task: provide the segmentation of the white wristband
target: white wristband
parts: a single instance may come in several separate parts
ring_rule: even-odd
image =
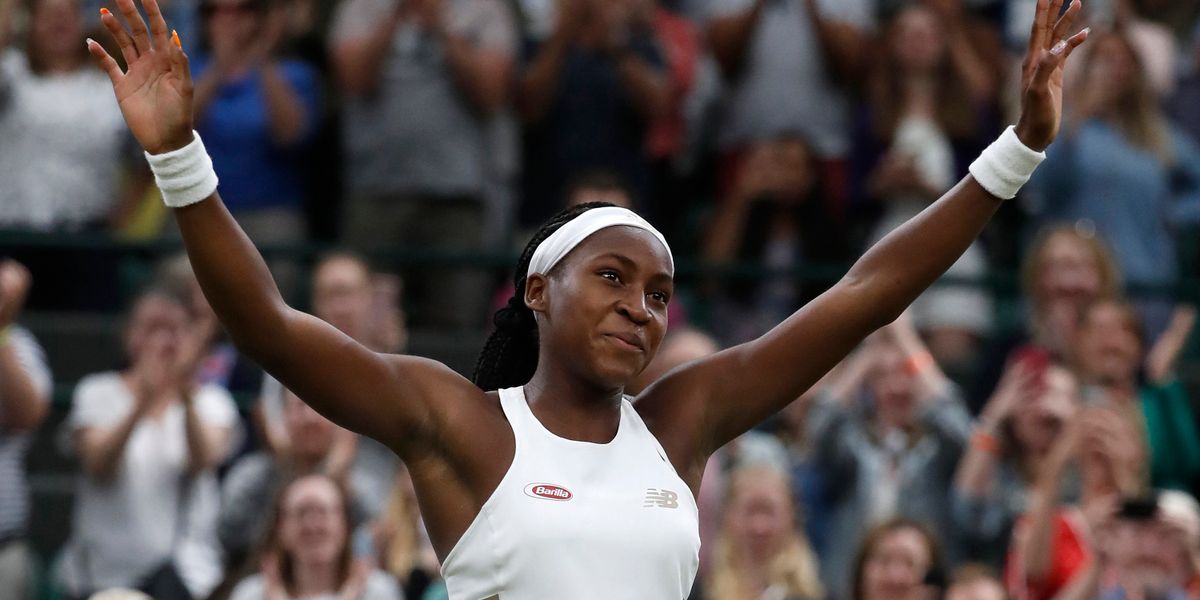
[[[998,198],[1005,200],[1013,198],[1021,187],[1027,182],[1037,167],[1046,157],[1045,153],[1029,149],[1016,135],[1014,126],[1010,126],[970,165],[969,170],[974,179],[987,191]]]
[[[198,133],[193,132],[194,138],[192,142],[180,149],[157,155],[145,154],[162,195],[164,203],[169,207],[178,208],[196,203],[212,195],[217,188],[218,180],[209,157]]]

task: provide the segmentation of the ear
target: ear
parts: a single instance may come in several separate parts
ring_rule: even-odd
[[[536,313],[545,313],[548,309],[548,296],[549,278],[544,275],[535,273],[528,276],[523,300],[526,306]]]

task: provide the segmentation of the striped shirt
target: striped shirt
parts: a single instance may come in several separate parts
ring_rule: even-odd
[[[29,515],[29,505],[28,488],[25,476],[25,455],[32,436],[30,432],[11,432],[0,426],[0,539],[22,534],[25,530]],[[18,361],[32,380],[41,401],[48,401],[52,381],[43,350],[31,334],[23,328],[14,327],[9,335],[7,343],[15,353]],[[0,407],[9,400],[0,395]]]

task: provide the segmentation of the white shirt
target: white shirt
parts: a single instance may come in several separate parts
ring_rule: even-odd
[[[697,506],[689,488],[676,473],[663,450],[628,400],[622,403],[619,430],[611,443],[599,444],[562,439],[547,430],[531,412],[521,388],[500,390],[501,405],[515,436],[515,455],[507,474],[442,565],[450,600],[479,600],[497,595],[506,600],[569,598],[573,600],[680,600],[689,594],[697,569],[700,544]]]
[[[83,474],[78,477],[73,531],[63,563],[63,582],[75,589],[98,589],[134,585],[167,560],[173,560],[193,595],[204,596],[219,582],[222,574],[215,529],[219,497],[215,473],[210,471],[187,480],[188,455],[184,407],[174,402],[161,416],[140,420],[131,433],[112,481],[101,483]],[[114,427],[134,408],[134,397],[118,372],[89,375],[76,387],[72,409],[64,427],[64,433],[73,436],[81,427]],[[238,424],[235,403],[225,390],[212,384],[201,387],[193,400],[198,416],[207,426],[234,427]]]

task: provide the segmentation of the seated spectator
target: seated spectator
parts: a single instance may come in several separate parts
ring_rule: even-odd
[[[439,562],[424,526],[410,475],[402,465],[396,475],[392,493],[387,506],[373,528],[373,539],[377,561],[383,570],[395,577],[402,587],[406,598],[422,599],[438,593],[445,594],[445,586],[441,579]]]
[[[286,481],[301,474],[320,473],[341,481],[348,481],[355,455],[357,435],[336,426],[288,391],[285,395],[284,415],[287,445],[273,453],[261,451],[243,457],[233,464],[222,483],[220,516],[217,531],[221,543],[227,554],[226,563],[232,567],[239,566],[264,536],[270,517],[271,501]],[[363,509],[352,502],[354,522],[362,522],[365,517]]]
[[[980,132],[985,130],[981,116],[992,107],[995,84],[989,68],[970,46],[951,51],[951,23],[945,22],[929,3],[910,3],[894,16],[884,32],[884,52],[868,85],[868,132],[855,152],[861,156],[866,183],[866,195],[880,204],[882,214],[869,237],[872,244],[913,217],[949,190],[966,170],[968,160],[982,148]],[[913,317],[939,363],[961,381],[971,373],[981,341],[990,332],[992,308],[989,294],[975,285],[938,285],[923,294],[912,305]],[[982,246],[976,241],[945,273],[952,277],[981,280],[989,270]]]
[[[815,450],[814,462],[823,471],[832,510],[828,549],[821,558],[823,579],[836,597],[844,597],[851,579],[852,563],[864,530],[898,516],[925,524],[938,535],[939,544],[947,553],[947,564],[953,565],[958,555],[949,497],[955,470],[970,433],[970,418],[958,389],[950,383],[922,343],[907,315],[874,336],[827,385],[810,410],[809,431]]]
[[[986,567],[978,565],[965,565],[956,570],[945,593],[945,600],[1008,600],[1007,594],[1001,581]]]
[[[33,434],[37,430],[48,413],[52,380],[42,348],[27,330],[14,323],[20,314],[31,283],[31,276],[23,266],[13,261],[0,261],[0,600],[22,600],[31,597],[34,583],[30,575],[34,572],[32,552],[25,540],[30,524],[29,490],[25,475],[25,456]]]
[[[927,579],[941,567],[940,551],[934,536],[922,523],[900,518],[890,520],[875,526],[866,532],[856,558],[850,584],[851,594],[845,597],[855,600],[887,600],[920,598]]]
[[[1079,410],[1078,386],[1074,375],[1063,367],[1050,364],[1046,353],[1034,350],[1017,356],[1010,365],[996,391],[985,406],[975,426],[970,445],[958,468],[952,492],[952,505],[955,524],[971,560],[982,562],[997,569],[1002,567],[1014,524],[1028,508],[1029,494],[1048,458],[1055,441]],[[1064,498],[1075,499],[1078,493],[1076,477],[1068,473],[1069,480],[1062,486]]]
[[[339,88],[344,96],[343,140],[345,145],[346,193],[343,238],[363,252],[384,250],[401,241],[406,247],[449,252],[477,251],[482,247],[485,206],[483,196],[491,167],[486,131],[489,119],[508,105],[516,43],[515,26],[502,0],[419,0],[399,2],[384,0],[349,0],[338,7],[330,36],[331,59]],[[478,293],[488,276],[475,270],[443,267],[405,279],[412,285],[414,316],[420,322],[439,327],[475,327],[483,321],[488,299]]]
[[[281,58],[277,50],[284,34],[286,10],[268,0],[204,0],[201,4],[203,49],[191,62],[194,84],[195,126],[213,155],[214,167],[221,177],[221,198],[248,236],[257,244],[285,244],[303,241],[308,233],[304,217],[306,149],[316,130],[320,108],[320,79],[315,69],[300,61]],[[271,263],[281,290],[288,296],[297,291],[298,268],[295,264],[277,260]]]
[[[1129,422],[1125,414],[1110,407],[1091,406],[1069,421],[1066,430],[1059,436],[1038,477],[1029,499],[1029,509],[1015,527],[1005,575],[1007,589],[1012,597],[1024,600],[1048,600],[1081,583],[1097,559],[1096,552],[1088,540],[1110,517],[1122,497],[1137,496],[1144,488],[1142,474],[1146,464],[1145,455],[1136,424]],[[1066,470],[1073,465],[1078,468],[1080,475],[1080,495],[1077,503],[1061,501],[1061,486]]]
[[[310,600],[337,598],[360,600],[399,600],[403,598],[393,579],[366,563],[354,561],[350,545],[351,530],[350,505],[347,495],[334,479],[324,475],[306,475],[283,486],[272,508],[269,532],[261,559],[261,572],[242,581],[232,592],[230,600],[257,600],[283,598]]]
[[[799,532],[795,509],[786,472],[760,466],[739,468],[729,477],[722,528],[715,542],[712,567],[704,584],[704,597],[719,600],[744,600],[774,598],[792,600],[816,600],[824,597],[815,555],[804,536]]]
[[[91,63],[86,50],[82,16],[78,0],[37,0],[29,2],[27,37],[23,48],[16,47],[12,29],[19,0],[0,1],[0,139],[4,140],[0,156],[0,227],[45,231],[103,231],[127,218],[151,181],[141,157],[129,151],[133,144],[106,76]],[[123,164],[127,156],[136,159],[135,177],[123,177]]]
[[[1082,221],[1111,244],[1128,284],[1150,286],[1154,291],[1135,302],[1145,322],[1149,339],[1155,339],[1168,322],[1173,302],[1165,288],[1175,283],[1179,273],[1177,230],[1182,226],[1200,222],[1200,147],[1166,119],[1147,82],[1146,73],[1128,38],[1118,32],[1093,36],[1077,94],[1077,110],[1030,183],[1030,189],[1039,195],[1039,204],[1033,207],[1039,223]]]
[[[1178,309],[1166,333],[1148,354],[1144,350],[1147,346],[1139,316],[1132,306],[1122,301],[1109,299],[1095,302],[1082,310],[1074,355],[1078,370],[1089,391],[1118,410],[1126,411],[1133,422],[1144,423],[1142,437],[1149,450],[1151,485],[1156,488],[1187,490],[1200,481],[1200,433],[1197,429],[1197,417],[1187,390],[1175,376],[1174,365],[1194,325],[1195,309],[1189,306]],[[1144,383],[1138,380],[1143,371],[1146,376]]]
[[[76,388],[72,408],[64,426],[65,440],[78,456],[83,470],[77,478],[73,530],[60,564],[60,579],[72,597],[83,597],[96,590],[116,586],[140,588],[160,600],[205,597],[220,580],[222,573],[215,533],[219,496],[215,471],[229,453],[237,422],[237,411],[229,394],[217,386],[193,384],[196,366],[204,346],[204,335],[196,331],[188,300],[165,288],[151,288],[140,293],[133,304],[123,338],[130,365],[125,371],[94,374],[84,378]]]
[[[721,0],[710,2],[707,38],[727,84],[725,103],[717,128],[720,157],[718,195],[724,198],[734,185],[750,149],[757,144],[784,135],[801,135],[810,142],[818,162],[818,178],[831,215],[844,210],[849,194],[848,156],[851,150],[852,106],[849,91],[864,79],[869,53],[869,34],[874,25],[873,2],[866,0]]]
[[[1058,598],[1062,600],[1128,600],[1139,599],[1186,600],[1190,598],[1188,585],[1193,584],[1191,566],[1180,560],[1188,556],[1188,547],[1195,543],[1185,539],[1167,514],[1162,496],[1152,496],[1148,499],[1125,501],[1096,523],[1089,541],[1094,558],[1083,572]],[[1195,516],[1196,502],[1185,494],[1176,491],[1189,501],[1189,511]]]
[[[637,10],[637,0],[568,0],[558,3],[555,30],[545,39],[527,39],[524,63],[518,81],[517,105],[526,125],[525,167],[520,222],[527,227],[540,223],[558,210],[570,179],[586,170],[601,168],[617,173],[630,187],[636,207],[646,207],[652,190],[652,174],[645,149],[646,137],[652,123],[670,109],[671,93],[664,67],[665,59],[653,32],[653,11]]]
[[[1025,353],[1030,345],[1049,353],[1052,360],[1065,363],[1070,356],[1081,309],[1098,298],[1115,296],[1121,292],[1121,275],[1114,256],[1104,242],[1095,235],[1077,227],[1062,225],[1044,229],[1028,247],[1021,270],[1021,278],[1025,315],[1025,329],[1002,338],[992,344],[984,363],[984,370],[977,384],[973,398],[981,402],[991,396],[1001,378],[1001,374],[1019,353]]]

